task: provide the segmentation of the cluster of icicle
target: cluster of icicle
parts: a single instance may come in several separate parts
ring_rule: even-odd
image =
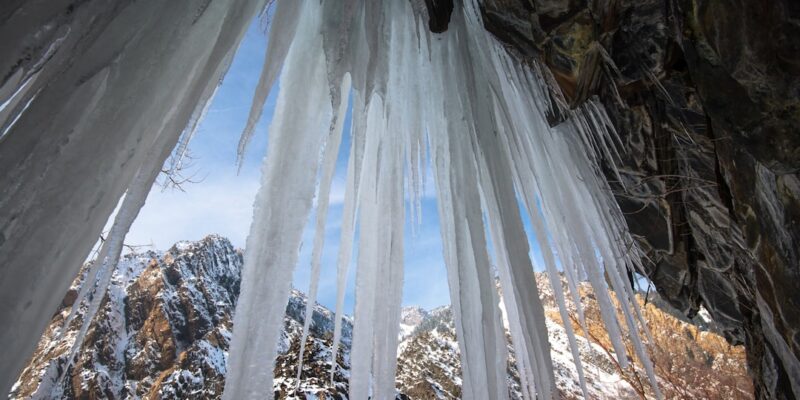
[[[338,352],[347,271],[358,229],[355,319],[350,377],[350,399],[393,399],[403,268],[403,232],[406,213],[419,220],[424,165],[430,159],[436,185],[442,238],[463,369],[464,399],[506,399],[506,344],[493,277],[499,275],[524,395],[526,399],[555,397],[556,391],[543,309],[537,290],[518,200],[530,218],[565,325],[584,395],[586,387],[565,294],[558,277],[561,266],[581,324],[585,326],[577,284],[587,278],[595,291],[618,362],[624,369],[630,363],[622,338],[627,332],[652,384],[656,380],[639,332],[646,331],[627,273],[639,263],[617,207],[597,167],[602,156],[613,158],[618,139],[602,108],[591,102],[575,111],[559,110],[570,118],[553,129],[546,121],[546,113],[558,105],[548,102],[546,81],[536,66],[525,66],[512,59],[483,29],[476,0],[458,2],[447,32],[435,35],[426,30],[427,10],[419,2],[352,0],[330,1],[278,1],[271,26],[267,56],[248,124],[240,143],[240,156],[249,141],[267,94],[280,71],[280,94],[269,134],[270,142],[246,250],[242,292],[237,305],[224,399],[252,399],[272,396],[272,367],[304,226],[317,198],[316,221],[309,302],[316,298],[329,192],[348,102],[352,101],[351,143],[338,262],[336,321],[332,357]],[[626,321],[619,323],[609,289],[615,294]],[[310,318],[308,314],[302,335],[307,335]]]
[[[347,272],[357,242],[356,303],[350,378],[350,399],[393,399],[403,270],[404,216],[420,221],[424,174],[429,161],[434,175],[448,280],[461,353],[464,399],[506,399],[506,342],[494,280],[499,276],[525,399],[554,397],[556,392],[543,309],[536,286],[521,212],[528,213],[561,312],[584,394],[587,390],[567,304],[575,307],[580,323],[585,326],[577,283],[589,279],[620,365],[625,368],[630,361],[621,336],[628,334],[658,396],[654,373],[639,332],[647,332],[627,274],[641,260],[599,169],[599,159],[614,159],[618,139],[602,108],[591,102],[573,111],[549,100],[547,77],[536,65],[521,65],[485,32],[476,0],[457,1],[447,32],[432,35],[427,28],[427,11],[422,1],[324,0],[279,0],[272,14],[266,60],[239,149],[240,157],[251,137],[270,89],[280,75],[280,92],[246,251],[241,294],[236,313],[224,399],[273,398],[273,364],[303,229],[317,199],[309,302],[316,298],[330,188],[348,106],[352,104],[352,126],[337,271],[337,314],[332,355],[338,354]],[[182,154],[228,66],[250,19],[270,1],[252,0],[136,2],[126,7],[88,1],[64,15],[0,12],[4,28],[26,38],[21,48],[0,48],[28,54],[0,88],[0,168],[0,218],[6,233],[2,238],[2,321],[17,321],[0,328],[0,343],[12,350],[0,369],[1,387],[8,388],[39,338],[29,333],[42,331],[105,220],[121,197],[118,213],[65,324],[65,330],[84,307],[83,322],[69,355],[71,364],[100,305],[122,250],[124,238],[173,147]],[[569,117],[553,128],[545,119],[549,112]],[[618,322],[611,289],[625,318]],[[561,288],[559,270],[567,278],[568,294]],[[49,273],[52,265],[63,266],[63,274]],[[53,386],[57,393],[68,367]],[[308,335],[310,314],[302,333]],[[83,173],[93,179],[73,179]]]

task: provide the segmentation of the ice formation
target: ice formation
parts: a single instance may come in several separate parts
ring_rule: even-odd
[[[6,39],[0,47],[0,175],[0,264],[3,270],[0,279],[0,342],[6,350],[0,368],[0,388],[6,391],[33,350],[39,334],[57,306],[124,192],[129,194],[131,206],[125,213],[138,213],[137,185],[147,188],[152,165],[162,165],[204,98],[210,96],[221,78],[252,17],[264,7],[264,1],[234,0],[208,1],[140,1],[123,6],[115,2],[91,1],[81,2],[13,1],[0,4],[0,32]],[[127,229],[121,221],[113,236],[124,235]],[[107,251],[113,259],[114,248]]]
[[[618,139],[601,106],[591,101],[573,111],[564,106],[537,64],[520,64],[484,30],[477,0],[457,1],[447,31],[433,34],[426,28],[427,8],[419,1],[328,0],[280,0],[274,8],[266,59],[238,151],[241,158],[275,79],[281,80],[278,102],[269,131],[269,147],[246,248],[241,294],[236,310],[224,399],[272,398],[273,364],[303,229],[316,204],[316,230],[312,253],[312,279],[308,302],[315,302],[330,187],[348,101],[352,97],[351,144],[338,263],[336,318],[332,356],[337,355],[347,271],[357,245],[355,321],[351,357],[350,398],[393,399],[403,271],[403,234],[406,217],[420,221],[425,166],[430,161],[436,186],[445,258],[463,369],[465,399],[507,399],[505,375],[507,356],[494,270],[499,278],[524,396],[528,399],[556,397],[544,312],[536,286],[522,212],[529,217],[564,320],[569,320],[569,301],[583,320],[576,283],[587,278],[595,291],[619,364],[630,363],[622,338],[626,333],[659,396],[641,332],[646,330],[627,275],[641,260],[598,166],[600,158],[615,159]],[[13,351],[0,370],[4,389],[13,380],[41,331],[118,200],[124,196],[110,233],[74,307],[88,303],[90,317],[98,305],[120,253],[123,239],[162,165],[176,144],[179,161],[249,21],[266,6],[266,0],[224,0],[220,1],[138,2],[122,10],[93,1],[66,17],[31,14],[36,21],[6,20],[2,29],[19,29],[29,47],[0,50],[13,55],[28,53],[23,62],[9,67],[0,87],[0,191],[0,219],[6,227],[0,238],[2,320],[20,320],[0,329],[0,344]],[[582,388],[586,392],[574,330],[565,325]],[[25,250],[29,241],[52,244],[43,254]],[[565,115],[564,121],[551,128],[547,115]],[[90,62],[74,64],[65,54],[79,54]],[[97,14],[106,24],[98,27],[86,21]],[[47,273],[52,264],[65,268],[61,274]],[[40,131],[55,132],[43,137],[23,133]],[[49,29],[37,33],[22,22]],[[568,294],[562,289],[559,271],[567,281]],[[622,309],[624,321],[617,320],[616,306]],[[307,335],[311,317],[307,315],[303,336]]]

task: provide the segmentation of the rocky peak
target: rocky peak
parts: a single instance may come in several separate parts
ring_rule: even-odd
[[[430,315],[428,311],[418,306],[409,306],[407,307],[402,307],[401,312],[399,340],[401,341],[412,335],[423,322],[428,319]]]
[[[100,311],[93,321],[74,365],[62,373],[69,349],[81,324],[82,309],[61,340],[57,340],[69,310],[69,294],[54,317],[30,363],[12,392],[12,398],[111,398],[185,398],[190,393],[210,396],[221,393],[225,371],[225,353],[230,338],[231,318],[239,291],[242,260],[241,252],[234,249],[227,239],[213,235],[196,242],[180,242],[164,253],[152,251],[124,256],[113,276],[112,282]],[[77,292],[82,281],[83,274],[73,284],[72,292]]]

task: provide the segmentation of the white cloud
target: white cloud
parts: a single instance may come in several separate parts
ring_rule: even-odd
[[[259,183],[256,177],[237,177],[229,179],[222,179],[187,185],[184,192],[174,190],[162,192],[160,187],[154,187],[149,196],[147,202],[126,238],[126,243],[138,245],[145,244],[153,244],[156,249],[166,250],[179,240],[197,240],[208,234],[217,233],[230,239],[235,247],[244,247],[252,216],[253,204]]]

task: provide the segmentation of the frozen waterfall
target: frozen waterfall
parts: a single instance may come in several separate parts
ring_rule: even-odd
[[[414,221],[422,219],[420,201],[428,162],[433,170],[450,293],[463,368],[464,399],[505,399],[507,350],[495,280],[499,279],[524,396],[529,399],[557,396],[544,315],[522,219],[528,214],[565,324],[582,389],[586,392],[579,351],[569,319],[572,305],[582,323],[578,281],[590,281],[619,363],[625,367],[636,356],[659,396],[646,346],[649,336],[627,277],[642,259],[599,167],[601,159],[615,159],[619,140],[601,105],[591,102],[570,110],[548,82],[550,75],[536,63],[522,64],[484,30],[478,0],[457,1],[446,32],[430,33],[426,6],[420,1],[325,0],[280,0],[268,11],[272,17],[267,55],[239,150],[242,158],[271,87],[279,79],[278,103],[269,130],[269,147],[246,248],[241,294],[236,311],[224,398],[230,400],[272,398],[274,359],[304,226],[317,205],[309,303],[314,303],[333,170],[343,133],[351,138],[338,266],[336,319],[332,357],[338,352],[347,268],[357,246],[356,297],[350,384],[351,399],[393,399],[403,275],[403,245],[406,214]],[[164,161],[176,145],[182,154],[222,77],[249,22],[271,2],[264,0],[165,1],[134,2],[117,7],[98,0],[84,2],[68,14],[27,12],[45,0],[0,5],[3,34],[21,35],[20,45],[0,45],[0,224],[0,321],[0,344],[10,352],[0,369],[3,389],[8,389],[116,204],[122,202],[110,235],[89,274],[76,308],[90,291],[103,293],[121,251],[122,242]],[[351,132],[341,132],[349,103],[353,103]],[[555,127],[548,124],[547,115],[555,112],[567,118]],[[96,293],[88,307],[91,316],[102,297]],[[634,354],[625,349],[622,336],[629,335]],[[302,332],[309,330],[310,312]]]

